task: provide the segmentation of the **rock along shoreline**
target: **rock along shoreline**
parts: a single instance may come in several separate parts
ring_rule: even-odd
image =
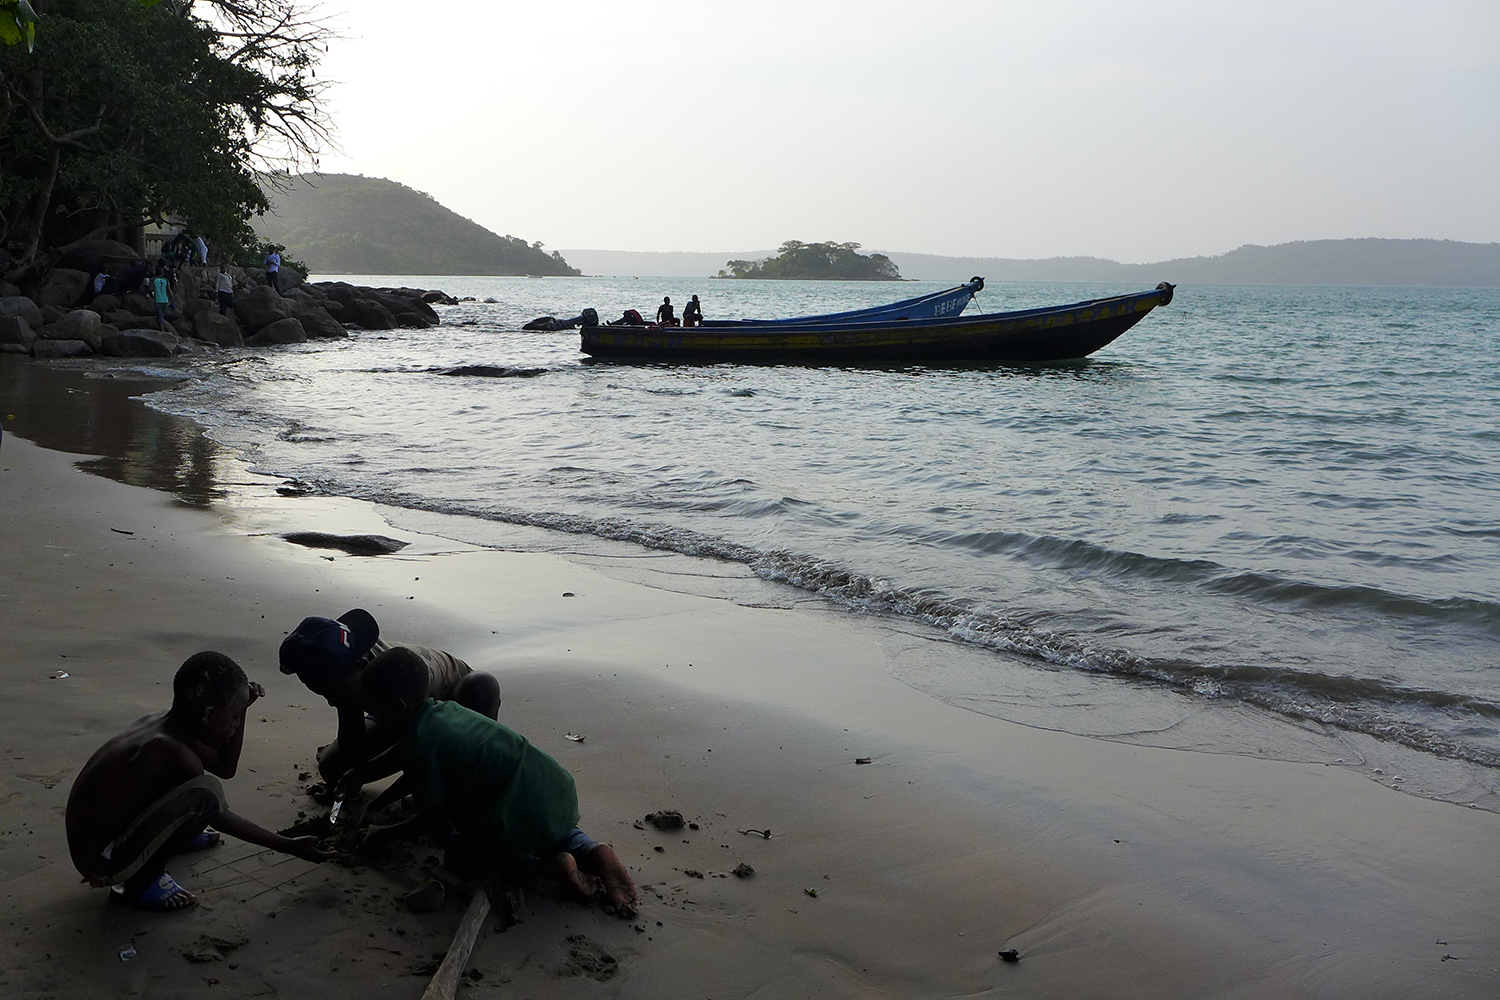
[[[442,291],[404,287],[357,286],[341,281],[308,282],[295,268],[282,267],[275,289],[268,283],[263,269],[226,267],[234,283],[233,306],[221,315],[217,299],[217,266],[185,265],[176,270],[164,329],[158,329],[153,298],[142,289],[94,293],[94,276],[103,273],[113,277],[139,260],[129,247],[108,240],[70,246],[56,266],[26,288],[0,281],[0,353],[19,353],[45,359],[98,355],[120,357],[167,357],[228,347],[261,347],[347,337],[350,331],[432,327],[441,323],[433,304],[451,304],[458,301]]]

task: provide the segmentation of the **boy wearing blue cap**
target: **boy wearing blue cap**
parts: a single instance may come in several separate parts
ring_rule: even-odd
[[[429,698],[429,673],[413,649],[395,648],[378,656],[365,671],[364,692],[368,709],[385,729],[398,737],[392,752],[400,755],[403,775],[372,803],[371,812],[411,792],[421,812],[396,824],[370,826],[364,841],[367,846],[407,833],[416,833],[440,821],[452,831],[445,865],[466,878],[512,874],[518,864],[534,859],[549,865],[585,900],[600,895],[607,905],[626,918],[634,915],[637,895],[633,882],[612,846],[595,842],[578,828],[579,806],[573,776],[561,764],[508,727],[454,703]]]
[[[336,739],[318,751],[319,772],[326,783],[348,797],[367,783],[387,776],[397,769],[394,759],[383,754],[396,741],[396,735],[365,714],[362,677],[365,669],[379,654],[398,647],[410,650],[426,669],[432,698],[455,702],[491,719],[497,718],[501,699],[497,680],[490,674],[473,670],[468,664],[444,651],[381,639],[377,621],[364,609],[353,609],[336,619],[306,617],[282,642],[279,653],[281,673],[296,674],[308,689],[324,698],[339,713]]]

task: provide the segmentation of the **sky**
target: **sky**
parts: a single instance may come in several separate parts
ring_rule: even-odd
[[[343,0],[345,9],[322,8],[340,34],[321,63],[341,147],[320,157],[319,170],[396,179],[491,229],[560,248],[729,251],[769,249],[788,239],[854,241],[878,250],[1025,258],[1083,255],[1133,262],[1222,253],[1246,243],[1361,237],[1500,241],[1500,2],[1351,0],[918,2],[533,0],[529,2]]]

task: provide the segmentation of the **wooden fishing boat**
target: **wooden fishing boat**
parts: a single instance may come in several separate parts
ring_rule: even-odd
[[[963,285],[888,304],[837,313],[769,320],[708,320],[700,325],[709,328],[735,328],[750,325],[762,326],[817,325],[837,323],[914,320],[947,318],[959,315],[984,287],[984,278],[976,276]]]
[[[584,327],[581,332],[581,350],[596,359],[623,361],[729,361],[775,364],[840,364],[961,361],[1034,363],[1085,358],[1116,339],[1156,308],[1172,302],[1174,285],[1162,281],[1154,290],[1057,306],[954,318],[730,325],[698,328],[609,326]]]

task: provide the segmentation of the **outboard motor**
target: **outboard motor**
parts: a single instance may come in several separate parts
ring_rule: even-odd
[[[582,327],[587,328],[597,327],[599,324],[599,320],[597,312],[594,308],[590,307],[583,310],[580,317]]]

